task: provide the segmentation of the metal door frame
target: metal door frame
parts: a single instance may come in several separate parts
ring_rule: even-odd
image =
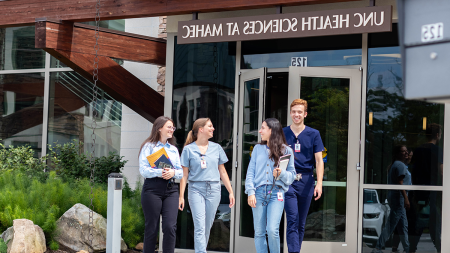
[[[360,159],[360,141],[361,103],[362,69],[349,68],[309,67],[305,68],[299,67],[289,67],[288,109],[292,100],[300,97],[300,85],[295,85],[300,83],[302,76],[313,77],[338,78],[346,78],[350,79],[349,109],[348,149],[347,170],[346,221],[345,242],[322,242],[304,241],[302,245],[303,251],[308,252],[315,252],[313,251],[340,253],[357,252],[358,246],[358,229],[359,212],[358,208],[359,198],[359,181],[360,175],[357,169]],[[283,248],[285,253],[288,252],[286,240],[285,238]],[[288,125],[292,123],[292,119],[288,117]],[[322,186],[327,186],[326,181]],[[357,217],[357,219],[348,217]]]

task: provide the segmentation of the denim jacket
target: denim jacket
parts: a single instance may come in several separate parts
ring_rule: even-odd
[[[255,190],[260,186],[265,184],[269,185],[273,185],[273,174],[274,166],[276,166],[275,162],[270,159],[269,158],[266,145],[257,144],[254,148],[251,157],[246,176],[245,187],[245,193],[250,196],[255,194]],[[294,159],[293,150],[289,147],[285,145],[285,154],[291,154],[291,156],[287,167],[285,171],[282,171],[279,177],[275,182],[275,186],[281,186],[285,193],[289,188],[289,187],[293,182],[296,174],[294,164]]]

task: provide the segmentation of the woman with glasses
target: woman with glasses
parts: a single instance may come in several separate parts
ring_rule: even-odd
[[[150,136],[141,145],[139,157],[139,169],[140,173],[145,179],[141,195],[141,201],[145,219],[144,253],[154,253],[160,220],[160,215],[162,216],[163,248],[163,253],[173,253],[175,246],[177,216],[178,214],[178,186],[173,183],[173,179],[181,179],[183,175],[183,171],[180,162],[179,152],[175,146],[176,141],[173,135],[175,128],[172,119],[162,116],[155,120]],[[162,149],[166,151],[169,161],[165,163],[172,166],[162,168],[151,167],[147,157]]]
[[[222,147],[218,144],[208,140],[213,137],[214,128],[212,123],[209,118],[200,118],[195,121],[192,129],[189,133],[181,156],[181,162],[184,172],[183,177],[180,182],[179,210],[184,210],[184,194],[187,181],[189,181],[188,194],[188,198],[194,224],[194,247],[196,253],[206,253],[207,245],[210,233],[221,198],[221,179],[229,193],[229,208],[234,206],[235,200],[231,184],[224,165],[228,159]]]
[[[267,253],[268,249],[266,239],[266,232],[268,239],[268,245],[271,253],[279,253],[280,249],[279,226],[284,207],[284,195],[294,180],[295,176],[294,159],[292,149],[286,145],[286,140],[280,123],[277,119],[269,118],[263,122],[259,133],[261,136],[261,143],[255,145],[251,154],[251,159],[248,167],[245,184],[245,192],[248,196],[248,204],[252,207],[254,228],[255,232],[254,238],[257,253]],[[282,170],[277,166],[280,156],[291,154],[286,170]]]

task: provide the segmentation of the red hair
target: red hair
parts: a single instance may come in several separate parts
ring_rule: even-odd
[[[306,100],[300,99],[296,99],[291,103],[290,108],[291,111],[292,107],[293,107],[297,105],[303,105],[304,107],[305,112],[307,112],[307,110],[308,104]]]

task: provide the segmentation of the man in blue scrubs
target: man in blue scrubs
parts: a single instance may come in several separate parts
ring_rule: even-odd
[[[294,124],[283,128],[287,143],[294,151],[295,160],[296,178],[285,194],[285,208],[287,220],[287,237],[286,239],[289,253],[298,253],[300,252],[305,230],[306,217],[308,213],[313,194],[316,201],[322,196],[322,182],[324,171],[324,165],[322,155],[324,148],[319,131],[309,127],[304,124],[304,119],[307,115],[307,101],[300,99],[296,99],[291,103],[290,110],[290,115]],[[314,167],[316,168],[317,178],[316,186],[313,171]]]

